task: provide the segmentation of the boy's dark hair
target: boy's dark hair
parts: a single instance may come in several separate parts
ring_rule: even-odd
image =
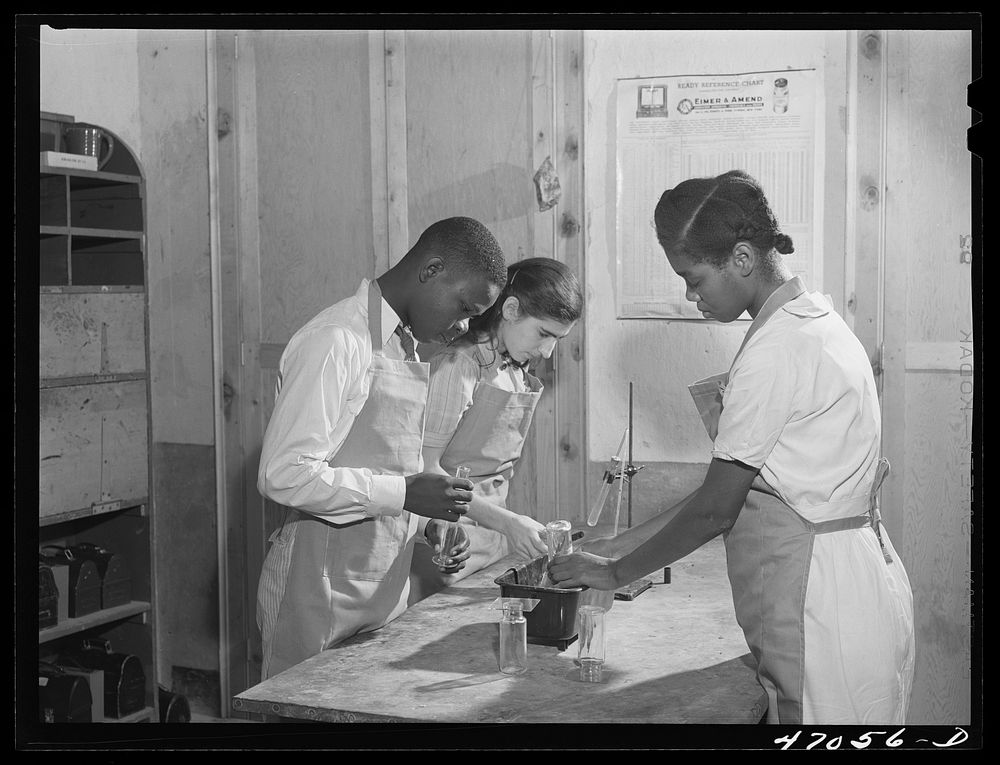
[[[459,274],[474,272],[484,274],[490,283],[503,287],[506,281],[505,257],[501,248],[493,234],[479,221],[466,217],[452,217],[432,223],[420,236],[412,250],[419,253],[433,252],[443,258],[448,268]]]

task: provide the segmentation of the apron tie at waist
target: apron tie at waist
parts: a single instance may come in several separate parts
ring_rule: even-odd
[[[821,509],[830,514],[836,513],[844,516],[820,521],[810,521],[796,511],[796,514],[807,531],[817,534],[823,534],[871,526],[879,537],[878,518],[872,514],[870,495],[854,497],[826,503],[808,508],[811,514]],[[759,475],[751,486],[753,491],[769,495],[784,503],[782,497]]]
[[[815,534],[821,534],[865,527],[871,523],[871,518],[867,515],[861,515],[834,519],[818,522],[805,522],[808,528]]]

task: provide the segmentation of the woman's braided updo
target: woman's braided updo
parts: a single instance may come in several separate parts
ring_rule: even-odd
[[[760,185],[748,174],[740,170],[733,170],[713,178],[695,178],[684,181],[663,193],[656,207],[654,218],[658,240],[665,251],[682,253],[697,260],[705,260],[720,268],[726,263],[736,243],[742,241],[749,242],[764,255],[766,264],[770,264],[771,249],[781,254],[795,252],[791,238],[779,231],[778,224]]]

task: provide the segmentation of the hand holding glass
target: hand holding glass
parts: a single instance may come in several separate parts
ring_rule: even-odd
[[[446,522],[442,541],[432,560],[438,566],[441,571],[454,566],[455,561],[451,556],[451,551],[455,546],[457,542],[458,528],[458,522]],[[461,466],[456,469],[455,477],[464,479],[468,479],[472,470],[465,466]]]

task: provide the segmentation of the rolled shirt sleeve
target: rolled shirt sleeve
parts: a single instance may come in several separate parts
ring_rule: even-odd
[[[322,324],[296,333],[282,357],[280,366],[279,391],[264,437],[258,475],[258,489],[262,495],[280,504],[313,514],[347,522],[380,515],[399,515],[405,499],[405,477],[375,474],[369,467],[331,467],[328,462],[345,441],[355,417],[367,398],[367,371],[372,355],[371,349],[356,332],[347,327],[334,324]]]

